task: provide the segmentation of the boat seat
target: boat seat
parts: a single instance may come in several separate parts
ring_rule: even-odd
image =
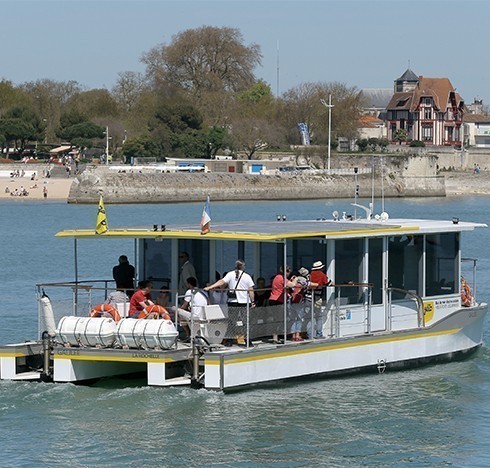
[[[124,302],[116,303],[115,306],[121,318],[127,318],[129,315],[129,308],[130,304],[128,300],[127,302]]]

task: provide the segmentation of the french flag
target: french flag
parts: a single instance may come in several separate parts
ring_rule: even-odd
[[[200,224],[201,228],[201,234],[204,235],[210,232],[210,227],[211,219],[209,201],[209,196],[208,194],[205,204],[202,215]]]

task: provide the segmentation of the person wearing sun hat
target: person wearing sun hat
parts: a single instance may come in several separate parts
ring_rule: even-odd
[[[331,284],[326,274],[322,271],[325,267],[322,261],[319,260],[314,262],[311,269],[310,279],[312,283],[316,283],[318,285],[314,291],[314,296],[315,308],[317,317],[316,324],[316,331],[315,338],[323,338],[323,332],[322,334],[323,324],[323,318],[321,309],[323,304],[323,299],[325,288],[325,286]],[[312,335],[313,337],[313,333],[308,333]]]

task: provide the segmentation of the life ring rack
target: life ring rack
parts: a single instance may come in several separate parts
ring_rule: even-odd
[[[99,304],[92,308],[88,316],[92,318],[101,317],[107,317],[111,318],[116,322],[118,322],[122,319],[118,311],[114,306],[107,304]]]

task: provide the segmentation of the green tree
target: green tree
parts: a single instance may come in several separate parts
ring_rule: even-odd
[[[379,144],[379,139],[375,137],[372,137],[368,139],[368,144],[370,147],[371,151],[375,152]]]
[[[112,90],[112,95],[120,107],[125,112],[131,112],[136,105],[142,93],[148,89],[148,84],[143,74],[136,72],[126,71],[118,73],[118,80]]]
[[[356,143],[360,151],[364,152],[367,148],[369,144],[368,139],[364,138],[363,138],[356,140]]]
[[[401,143],[406,141],[408,136],[408,134],[406,130],[404,129],[399,129],[395,131],[393,135],[393,140],[399,142],[400,146],[401,144]]]
[[[75,124],[64,129],[58,135],[63,139],[70,142],[72,145],[79,146],[90,146],[89,142],[95,139],[102,139],[104,136],[104,128],[97,125],[89,121]]]
[[[142,56],[142,61],[147,65],[147,74],[155,82],[163,81],[168,82],[199,98],[204,92],[222,90],[236,92],[246,89],[255,81],[254,70],[261,62],[260,46],[253,44],[248,46],[244,45],[242,35],[238,29],[223,27],[204,26],[196,29],[189,29],[175,35],[169,45],[162,44],[155,47]]]
[[[157,158],[157,160],[161,160],[165,158],[164,157],[161,146],[157,142],[151,138],[147,136],[142,136],[132,139],[128,140],[124,145],[121,150],[122,154],[126,157],[126,161],[127,160],[132,157],[148,157]]]
[[[0,120],[0,133],[3,137],[5,148],[9,148],[13,147],[17,149],[19,158],[25,148],[27,141],[36,139],[36,130],[30,123],[18,118],[5,118]]]

